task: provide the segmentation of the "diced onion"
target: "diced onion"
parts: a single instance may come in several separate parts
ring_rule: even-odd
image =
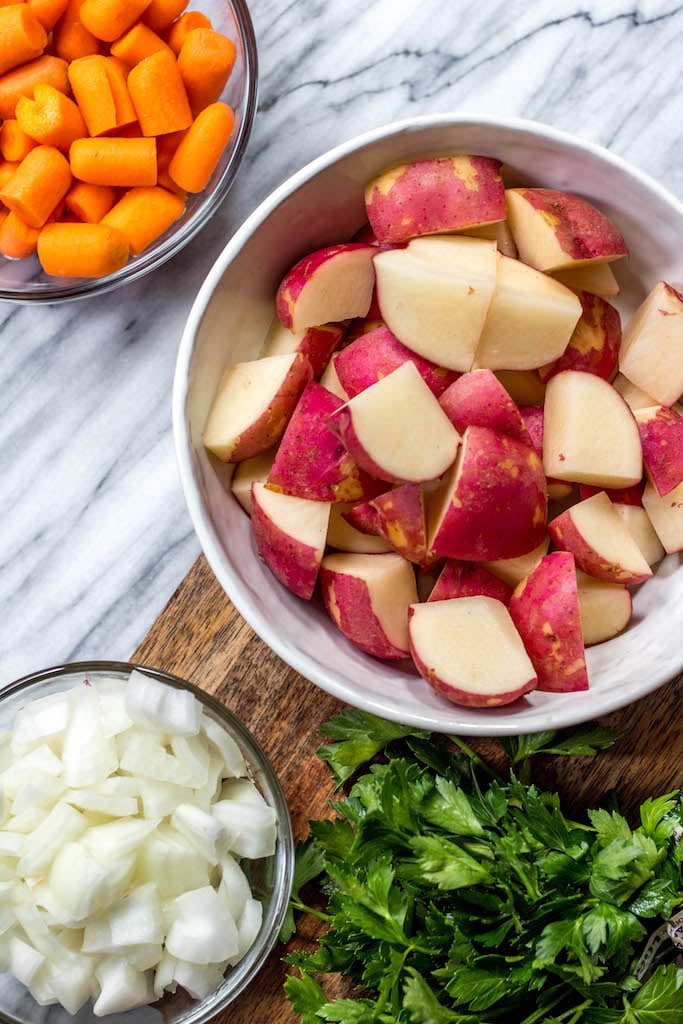
[[[188,691],[169,686],[136,670],[126,682],[109,678],[36,700],[19,712],[11,731],[0,736],[0,969],[14,973],[42,1006],[57,1002],[73,1015],[91,998],[95,1015],[125,1012],[184,986],[193,998],[202,999],[219,985],[227,967],[238,962],[252,945],[261,929],[262,905],[253,895],[239,859],[271,856],[278,835],[275,814],[251,780],[241,748]]]

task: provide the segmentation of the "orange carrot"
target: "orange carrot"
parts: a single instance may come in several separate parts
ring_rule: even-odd
[[[73,61],[69,66],[68,73],[71,87],[88,129],[88,133],[94,137],[113,131],[135,120],[135,112],[129,97],[124,75],[120,69],[118,60],[100,55],[92,55]]]
[[[186,134],[187,130],[157,137],[157,164],[158,170],[157,185],[180,196],[185,200],[185,191],[172,180],[168,173],[168,166],[180,143]]]
[[[66,151],[75,139],[85,137],[88,133],[84,119],[76,103],[50,85],[35,85],[33,100],[23,96],[17,103],[16,118],[21,128],[27,136],[42,144]]]
[[[9,161],[0,161],[0,192],[13,176],[19,166],[19,162]]]
[[[31,12],[47,32],[52,31],[60,17],[64,14],[69,0],[27,0]]]
[[[106,137],[76,140],[72,145],[70,151],[70,163],[73,176],[78,179],[93,184],[129,187],[151,185],[156,184],[157,174],[156,151],[156,140],[152,138],[126,138]]]
[[[117,228],[128,238],[132,254],[138,254],[162,234],[182,215],[185,205],[183,199],[159,187],[131,188],[103,218],[102,223]]]
[[[105,276],[122,268],[128,260],[129,246],[126,237],[115,228],[101,224],[71,223],[50,223],[43,228],[38,239],[38,257],[45,272],[54,276],[91,278]]]
[[[167,43],[149,27],[141,22],[138,22],[126,33],[113,43],[110,48],[111,55],[118,58],[131,68],[145,58],[160,50],[170,50]]]
[[[7,119],[0,129],[0,155],[7,161],[20,162],[36,145],[35,141],[27,136],[20,126],[16,119]]]
[[[38,239],[41,229],[28,225],[15,211],[9,211],[0,225],[0,253],[4,256],[11,259],[24,259],[36,253]]]
[[[163,31],[169,27],[182,13],[186,8],[188,0],[152,0],[143,13],[142,17],[142,21],[154,31],[159,32]]]
[[[174,55],[167,49],[155,53],[143,60],[132,69],[128,77],[128,89],[144,136],[156,136],[188,128],[192,122],[192,115],[187,95]]]
[[[210,29],[198,28],[188,33],[178,56],[178,67],[185,86],[192,109],[195,114],[205,107],[219,99],[230,76],[235,60],[236,52],[234,43],[226,36]]]
[[[200,112],[180,143],[168,166],[168,174],[175,183],[187,192],[198,193],[205,187],[217,165],[231,135],[234,124],[234,114],[231,108],[223,103],[213,103]]]
[[[53,210],[66,194],[71,184],[72,179],[68,162],[62,153],[54,147],[39,145],[28,153],[12,177],[0,191],[0,199],[9,209],[14,211],[31,226],[38,228],[45,224]]]
[[[67,95],[70,91],[67,73],[67,61],[51,55],[44,55],[0,77],[0,119],[14,118],[16,105],[21,96],[32,96],[35,85],[39,83],[49,84]]]
[[[27,3],[16,3],[9,6],[0,7],[0,74],[33,59],[41,55],[47,43],[47,32],[31,12]]]
[[[89,223],[98,223],[114,205],[116,201],[116,190],[110,186],[96,185],[76,180],[65,197],[66,208],[80,220]]]
[[[187,35],[195,29],[200,28],[212,29],[211,23],[208,17],[200,11],[191,11],[181,15],[169,28],[166,38],[169,45],[173,51],[177,54],[179,53]]]
[[[55,26],[53,34],[53,50],[56,55],[68,61],[98,53],[100,46],[99,41],[82,23],[80,19],[80,11],[84,0],[68,0],[65,11]]]
[[[138,20],[148,4],[149,0],[84,0],[81,10],[81,21],[90,32],[99,39],[110,43],[122,35]]]

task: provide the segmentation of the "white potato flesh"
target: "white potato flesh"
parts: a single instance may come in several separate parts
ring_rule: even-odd
[[[580,618],[583,640],[586,646],[603,642],[616,636],[628,625],[632,612],[632,600],[630,592],[626,586],[597,579],[577,570],[577,588]]]
[[[418,657],[447,688],[491,698],[493,703],[499,695],[520,689],[535,678],[535,671],[507,609],[499,600],[486,597],[467,597],[413,605],[410,626],[411,645]]]
[[[374,258],[379,306],[385,323],[399,340],[414,352],[446,368],[462,372],[470,369],[491,301],[496,281],[496,252],[483,241],[472,252],[472,261],[470,267],[449,266],[447,260],[434,260],[425,258],[424,248],[430,240],[438,244],[442,239],[423,239],[420,255],[411,254],[410,249],[393,249],[378,253]]]
[[[271,471],[275,455],[275,448],[268,451],[237,464],[231,480],[231,492],[247,514],[251,516],[251,487],[253,482],[265,483]]]
[[[659,495],[653,485],[648,480],[643,495],[643,505],[654,528],[666,552],[673,553],[683,550],[683,482],[663,497]]]
[[[614,508],[630,532],[648,564],[652,567],[658,563],[665,555],[665,550],[644,508],[637,506],[620,503],[614,503]]]
[[[454,461],[460,441],[460,437],[413,363],[410,360],[351,399],[346,406],[358,444],[389,479],[412,482],[432,480],[441,475]]]
[[[355,528],[343,518],[343,513],[353,508],[353,503],[340,503],[332,504],[326,542],[328,546],[341,551],[360,553],[389,553],[392,549],[385,539],[381,537],[363,533]]]
[[[620,286],[609,263],[581,266],[553,272],[553,276],[563,284],[575,290],[582,290],[606,299],[616,297],[620,291]]]
[[[619,370],[634,384],[656,400],[651,404],[673,405],[683,393],[683,296],[664,281],[659,281],[624,328],[619,355]]]
[[[334,357],[332,357],[320,378],[320,384],[333,394],[345,401],[347,401],[349,397],[342,385],[339,379],[334,362]]]
[[[528,553],[514,558],[482,562],[482,566],[514,588],[527,576],[531,573],[548,551],[550,543],[550,539],[547,535],[538,546]]]
[[[564,514],[569,516],[577,535],[577,543],[581,546],[582,552],[590,552],[606,571],[617,567],[635,575],[641,575],[646,578],[652,575],[650,568],[632,534],[607,495],[602,491],[575,504]],[[580,553],[572,542],[568,549],[576,552],[578,558]]]
[[[375,278],[372,265],[373,247],[342,249],[315,267],[291,305],[292,327],[293,332],[300,332],[316,326],[366,315],[371,301]]]
[[[216,393],[205,429],[203,438],[205,446],[220,458],[228,461],[242,434],[266,413],[280,391],[289,373],[298,357],[296,352],[235,364],[227,369]]]
[[[553,376],[547,384],[544,412],[543,464],[546,476],[572,482],[579,482],[606,488],[623,488],[638,483],[642,477],[642,450],[637,424],[630,409],[622,397],[608,382],[593,374],[577,371],[564,371]]]
[[[645,392],[630,381],[622,373],[618,373],[612,381],[613,386],[622,396],[633,412],[641,409],[654,407],[658,404],[654,398]]]
[[[330,503],[310,500],[270,490],[260,483],[254,483],[252,491],[252,500],[257,502],[260,507],[282,533],[303,545],[311,547],[315,550],[323,550],[329,519]]]
[[[474,358],[474,367],[495,370],[529,370],[553,361],[563,354],[581,314],[581,303],[575,294],[559,282],[517,260],[500,255],[498,259],[496,286]]]

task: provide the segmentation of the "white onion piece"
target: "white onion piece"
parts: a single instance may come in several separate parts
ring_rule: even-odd
[[[123,1012],[148,1003],[154,998],[151,979],[146,973],[135,970],[123,957],[104,957],[94,972],[100,987],[99,994],[93,1006],[93,1013],[97,1016]]]
[[[212,814],[225,827],[230,838],[229,850],[238,856],[253,859],[270,856],[275,852],[277,829],[275,810],[267,804],[245,803],[229,800],[221,800],[213,805]]]
[[[226,830],[220,821],[192,804],[187,803],[179,805],[171,816],[171,824],[210,864],[217,865],[221,854],[227,845]]]
[[[172,956],[198,964],[213,964],[225,961],[237,954],[239,950],[237,927],[225,903],[211,885],[184,893],[169,903],[165,909],[171,921],[166,940],[166,949]]]
[[[36,699],[18,712],[10,735],[9,746],[14,755],[22,756],[47,740],[53,740],[62,735],[66,728],[69,716],[69,696],[67,691]]]
[[[126,692],[126,710],[130,718],[136,723],[159,732],[179,736],[192,736],[199,732],[200,726],[201,706],[190,691],[175,688],[135,670],[130,675]]]
[[[238,962],[259,934],[262,911],[238,858],[267,856],[274,850],[275,814],[251,780],[241,750],[188,691],[170,690],[141,673],[133,673],[128,684],[106,679],[34,702],[19,713],[14,730],[0,736],[0,970],[11,970],[42,1006],[58,1002],[73,1015],[91,998],[95,1015],[124,1012],[183,986],[194,998],[203,998],[218,986],[227,967]]]
[[[71,691],[70,696],[70,717],[63,737],[62,752],[63,778],[68,788],[77,788],[96,785],[119,768],[115,742],[109,737],[105,736],[102,726],[100,703],[95,688],[91,685],[84,685]]]

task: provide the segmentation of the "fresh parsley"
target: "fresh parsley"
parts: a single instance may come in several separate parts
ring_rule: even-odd
[[[592,755],[614,743],[615,735],[592,725],[571,734],[546,733],[502,741],[510,763],[509,777],[502,778],[458,737],[435,737],[374,718],[365,712],[346,710],[321,730],[332,741],[318,751],[345,792],[332,806],[334,818],[310,823],[310,838],[299,846],[294,890],[283,937],[293,933],[296,913],[313,913],[329,925],[314,949],[290,953],[286,959],[295,970],[284,983],[287,996],[304,1024],[676,1024],[683,1021],[683,971],[676,966],[673,942],[650,977],[639,981],[635,967],[649,935],[683,904],[682,862],[683,802],[679,791],[644,801],[639,824],[634,830],[613,806],[589,811],[586,824],[566,818],[558,796],[529,782],[531,760],[538,753]],[[326,975],[341,974],[353,984],[354,997],[334,999],[325,993]],[[315,886],[314,907],[303,896]]]

